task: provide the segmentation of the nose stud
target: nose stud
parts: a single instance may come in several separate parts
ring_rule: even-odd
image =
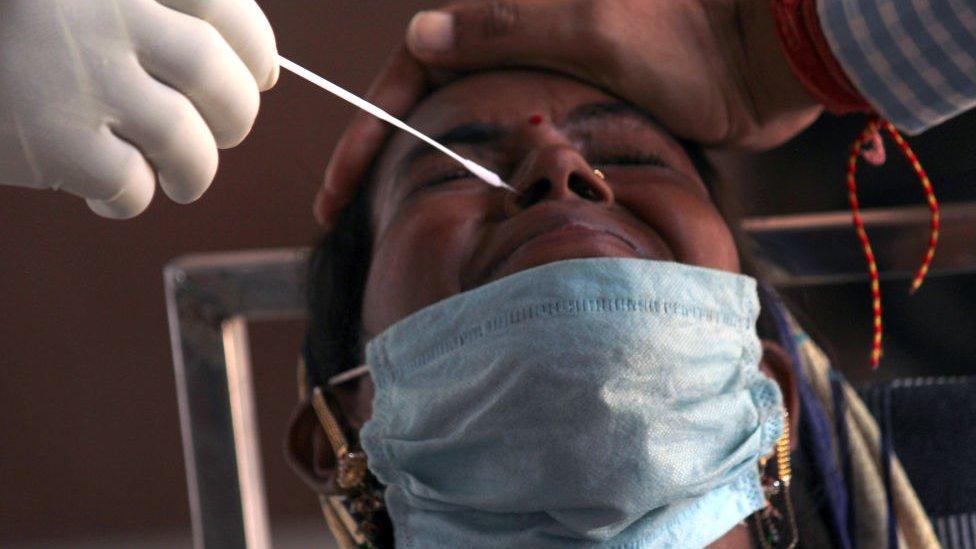
[[[598,169],[594,169],[593,172],[595,176],[602,180],[606,179],[605,175],[602,171]]]

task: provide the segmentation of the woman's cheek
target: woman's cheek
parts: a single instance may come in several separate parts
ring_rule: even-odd
[[[712,209],[711,214],[704,214],[713,218],[712,222],[704,222],[698,225],[697,229],[699,241],[707,244],[705,245],[695,246],[689,254],[688,263],[704,267],[736,273],[741,272],[741,268],[738,250],[729,226],[716,210]]]
[[[478,224],[471,221],[481,217],[462,201],[430,199],[403,209],[387,226],[385,233],[376,241],[364,295],[363,314],[364,327],[371,333],[378,333],[395,322],[422,308],[460,292],[460,273],[475,241]]]
[[[619,201],[643,222],[656,230],[674,251],[676,262],[731,272],[740,272],[740,267],[737,248],[728,225],[711,201],[686,185],[675,182],[661,182],[641,189],[629,188],[618,194]]]
[[[687,215],[677,216],[675,224],[678,255],[680,261],[688,264],[736,273],[741,272],[737,248],[728,224],[711,203],[689,198],[685,211]]]

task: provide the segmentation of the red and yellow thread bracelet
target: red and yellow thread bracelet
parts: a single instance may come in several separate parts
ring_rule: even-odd
[[[856,179],[858,160],[862,156],[872,164],[879,165],[885,161],[881,130],[885,131],[897,145],[919,179],[923,188],[930,212],[930,230],[928,246],[922,262],[916,271],[912,281],[910,292],[913,293],[921,287],[933,261],[939,237],[940,225],[939,205],[927,173],[921,165],[914,152],[896,128],[888,121],[872,115],[865,128],[851,145],[846,174],[848,195],[854,226],[864,254],[868,267],[872,304],[873,337],[871,355],[872,368],[878,368],[883,351],[883,313],[881,300],[880,281],[876,259],[860,213]],[[872,145],[870,149],[864,149],[866,144]]]

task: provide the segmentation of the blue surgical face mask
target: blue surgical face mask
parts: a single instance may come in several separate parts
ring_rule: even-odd
[[[614,258],[567,260],[524,271],[434,304],[398,322],[367,344],[367,359],[376,389],[372,417],[360,434],[372,470],[384,485],[398,547],[696,547],[714,541],[764,504],[757,461],[772,448],[783,429],[782,399],[778,386],[758,371],[762,347],[754,329],[759,309],[755,280],[744,276],[667,262]]]

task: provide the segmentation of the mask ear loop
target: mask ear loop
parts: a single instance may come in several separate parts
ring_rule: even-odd
[[[364,364],[351,369],[331,377],[327,380],[330,387],[334,387],[356,378],[364,376],[369,373],[369,369],[368,365]]]

